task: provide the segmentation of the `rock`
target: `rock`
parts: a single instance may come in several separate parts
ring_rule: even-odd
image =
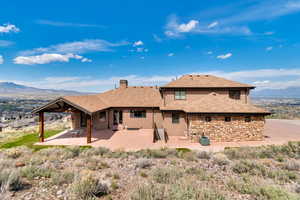
[[[15,167],[18,167],[16,168],[20,167],[24,167],[25,165],[25,163],[21,162],[16,162],[15,165]]]
[[[56,194],[58,196],[62,195],[63,194],[63,190],[58,190]]]

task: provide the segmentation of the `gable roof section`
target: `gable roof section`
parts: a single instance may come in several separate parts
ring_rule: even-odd
[[[250,89],[256,88],[253,86],[233,81],[211,75],[184,75],[178,79],[171,82],[161,87],[162,88],[252,88]]]
[[[211,94],[204,96],[200,97],[199,100],[191,102],[192,103],[186,104],[184,103],[186,102],[179,101],[175,101],[172,103],[161,107],[161,110],[170,110],[168,111],[175,110],[180,110],[189,113],[237,113],[242,114],[240,113],[249,114],[270,114],[269,112],[261,108],[254,106],[250,104],[245,104],[240,102],[236,100],[225,98],[215,93],[211,93]]]

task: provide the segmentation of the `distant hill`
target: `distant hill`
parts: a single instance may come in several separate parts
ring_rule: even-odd
[[[300,87],[288,87],[290,88],[282,89],[271,89],[257,90],[259,91],[254,90],[251,94],[252,97],[257,97],[274,98],[300,98]]]
[[[20,85],[12,82],[0,82],[0,97],[13,98],[47,98],[45,99],[51,98],[49,99],[60,97],[58,96],[75,95],[83,95],[88,93],[83,93],[75,91],[65,90],[46,89],[42,89],[33,87],[29,87],[24,85]]]

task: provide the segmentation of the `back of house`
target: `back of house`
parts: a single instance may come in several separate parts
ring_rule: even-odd
[[[71,112],[73,129],[78,129],[87,128],[92,136],[93,130],[112,129],[112,130],[127,129],[152,129],[156,127],[164,129],[168,136],[180,136],[194,140],[198,140],[199,136],[203,135],[208,136],[211,140],[220,142],[237,141],[262,140],[265,120],[265,116],[271,113],[252,105],[249,98],[250,90],[255,88],[253,86],[210,75],[185,75],[177,79],[172,81],[162,87],[129,86],[127,80],[120,80],[120,84],[119,88],[95,95],[77,96],[70,96],[62,97],[43,106],[34,110],[35,113],[51,112]]]

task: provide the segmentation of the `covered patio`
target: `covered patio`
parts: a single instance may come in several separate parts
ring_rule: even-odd
[[[170,136],[167,143],[160,141],[153,143],[153,129],[125,130],[113,131],[108,129],[102,130],[93,130],[93,134],[91,138],[91,143],[87,144],[94,147],[105,147],[114,150],[119,150],[132,151],[144,149],[156,149],[165,147],[172,148],[187,148],[197,150],[210,151],[214,152],[223,151],[225,147],[257,146],[268,145],[279,145],[284,144],[290,141],[300,141],[300,120],[267,120],[264,133],[265,139],[262,141],[234,142],[227,142],[213,143],[209,146],[202,146],[198,143],[193,143],[188,140],[184,140],[179,136]],[[70,130],[66,130],[66,131],[46,139],[42,142],[36,143],[36,145],[78,145],[83,146],[87,145],[86,140],[86,136],[84,133],[78,137],[74,136]]]
[[[39,118],[39,139],[40,143],[44,143],[45,141],[45,113],[54,112],[61,112],[70,113],[72,117],[72,124],[77,123],[73,121],[75,120],[72,115],[79,115],[81,121],[78,123],[83,124],[84,124],[84,127],[77,127],[74,129],[67,132],[60,133],[58,137],[61,138],[61,137],[65,137],[66,138],[71,136],[72,135],[84,135],[85,140],[85,144],[88,144],[92,142],[93,120],[93,116],[91,112],[79,106],[74,104],[66,99],[62,98],[59,98],[49,103],[44,106],[39,108],[32,111],[33,112],[31,113],[38,114]]]

